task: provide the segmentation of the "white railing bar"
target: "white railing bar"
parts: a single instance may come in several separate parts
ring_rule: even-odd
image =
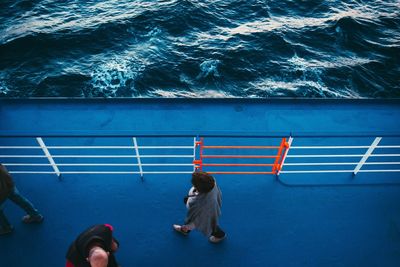
[[[371,154],[370,157],[399,157],[400,155],[400,154]]]
[[[350,154],[346,155],[287,155],[287,158],[306,158],[325,157],[361,157],[364,155],[353,154]]]
[[[123,164],[115,163],[116,164],[110,163],[64,163],[60,164],[57,164],[57,166],[138,166],[138,164],[134,164],[134,163],[130,164],[126,164],[122,163]],[[166,163],[162,163],[156,164],[158,163],[151,164],[153,163],[143,164],[143,163],[140,165],[145,166],[193,166],[193,164],[189,163],[181,163],[183,164],[177,163],[172,163],[170,164]],[[47,163],[48,164],[34,163],[3,163],[3,165],[10,166],[52,166],[51,164]]]
[[[14,174],[56,174],[56,172],[44,171],[9,171],[9,173]]]
[[[41,149],[41,147],[37,146],[0,146],[0,149]]]
[[[52,158],[131,158],[136,157],[135,155],[52,155]],[[194,156],[192,155],[142,155],[139,157],[144,158],[191,158]],[[7,158],[47,158],[47,156],[43,155],[0,155],[0,157]]]
[[[356,149],[363,148],[367,148],[370,146],[294,146],[290,148],[293,149]]]
[[[132,149],[135,147],[131,146],[47,146],[48,149]],[[139,149],[191,149],[194,147],[190,146],[138,146]],[[0,149],[41,149],[41,147],[35,146],[0,146]]]
[[[358,172],[400,172],[400,169],[387,169],[385,170],[361,170]]]
[[[364,165],[396,165],[400,164],[400,162],[368,162],[364,163]]]
[[[57,155],[52,157],[56,158],[134,158],[137,156],[133,155]],[[144,158],[190,158],[193,156],[191,155],[142,155],[139,157]]]
[[[327,157],[363,157],[364,155],[357,154],[339,155],[331,155],[325,154],[327,155],[287,155],[287,158],[309,158],[322,157],[320,158]],[[400,155],[400,154],[371,154],[370,157],[399,157]]]
[[[369,146],[294,146],[290,148],[293,149],[356,149],[365,148],[369,148]],[[386,145],[384,146],[377,146],[376,149],[381,148],[400,148],[400,146],[398,145]]]
[[[47,158],[47,156],[43,155],[0,155],[0,157],[5,158]]]
[[[36,139],[46,156],[48,160],[53,168],[58,177],[61,175],[61,174],[52,156],[46,146],[42,138],[41,137],[37,137]]]
[[[40,163],[2,163],[3,165],[8,166],[53,166],[49,163],[42,163],[44,164]],[[62,165],[60,164],[59,164],[57,165]]]
[[[376,137],[371,145],[365,153],[364,155],[355,168],[353,174],[356,175],[360,169],[361,169],[363,165],[371,155],[376,147],[379,143],[381,141],[382,137]]]
[[[285,166],[315,166],[332,165],[356,165],[359,163],[357,162],[343,163],[337,162],[335,163],[286,163]],[[399,165],[400,163],[400,162],[367,162],[363,164],[366,165]]]
[[[281,171],[281,173],[351,173],[354,171],[352,170],[307,170],[303,171]]]
[[[309,170],[306,171],[283,171],[280,173],[287,173],[285,174],[294,173],[351,173],[354,171],[352,170]],[[400,169],[388,169],[386,170],[361,170],[358,172],[400,172]]]
[[[97,164],[57,164],[60,166],[139,166],[139,164],[99,164],[95,163]],[[189,163],[187,164],[180,164],[170,163],[172,164],[164,163],[153,163],[155,164],[149,163],[141,163],[141,166],[190,166],[194,165]]]
[[[134,146],[48,146],[49,149],[134,149]],[[193,147],[189,146],[138,146],[139,149],[190,149]]]
[[[288,142],[289,146],[286,150],[284,154],[283,159],[281,165],[281,169],[279,170],[278,171],[277,175],[279,175],[281,171],[281,170],[283,167],[287,156],[290,149],[291,149],[291,145],[293,141],[293,139],[290,135]]]
[[[62,174],[140,174],[140,172],[135,172],[129,171],[125,172],[111,171],[101,171],[97,172],[87,171],[63,171]],[[10,171],[10,173],[15,174],[55,174],[56,172],[35,171]],[[177,171],[163,172],[159,171],[161,172],[143,172],[143,174],[190,174],[193,172],[189,171]]]
[[[142,167],[141,162],[139,151],[137,143],[137,141],[136,137],[133,137],[134,148],[135,150],[137,160],[140,173],[140,175],[143,179],[143,171]]]

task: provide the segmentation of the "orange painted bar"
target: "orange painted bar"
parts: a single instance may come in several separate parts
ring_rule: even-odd
[[[207,172],[210,174],[275,174],[272,172]]]
[[[203,148],[208,149],[279,149],[279,146],[203,146]]]
[[[273,164],[203,164],[203,166],[273,166]]]
[[[276,158],[279,156],[268,156],[250,155],[217,155],[202,155],[202,158]]]

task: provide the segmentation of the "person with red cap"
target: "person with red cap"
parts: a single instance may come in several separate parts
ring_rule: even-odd
[[[66,263],[66,267],[118,267],[118,265],[114,253],[119,249],[119,243],[113,236],[113,227],[108,224],[99,224],[90,227],[81,233],[70,246],[66,255],[67,262]]]

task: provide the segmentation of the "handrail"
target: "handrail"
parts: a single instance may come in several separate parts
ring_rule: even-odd
[[[224,143],[205,144],[211,137],[200,137],[196,135],[190,140],[185,139],[186,144],[179,141],[179,145],[161,144],[144,145],[131,135],[131,144],[125,145],[64,145],[57,144],[57,137],[47,137],[51,142],[44,141],[44,137],[35,137],[39,145],[9,145],[22,137],[15,135],[13,141],[2,142],[0,146],[0,162],[11,168],[10,173],[55,174],[59,176],[63,174],[140,174],[141,178],[145,174],[188,174],[197,169],[206,171],[212,174],[268,174],[281,175],[329,173],[351,173],[355,175],[359,173],[393,173],[400,172],[400,145],[392,142],[398,142],[400,135],[393,141],[384,137],[374,137],[375,141],[369,145],[329,145],[322,144],[314,145],[296,145],[296,141],[308,138],[288,136],[290,142],[286,142],[286,137],[271,139],[266,143],[261,139],[254,144],[254,136],[246,136],[252,141],[246,144],[233,143],[235,139],[224,138]],[[100,137],[106,140],[115,140],[106,135]],[[22,167],[32,167],[33,170],[23,170]],[[74,141],[77,136],[69,136]],[[238,136],[224,136],[231,138]],[[320,135],[314,138],[321,139]],[[12,162],[5,159],[14,159]],[[108,169],[98,170],[103,167]],[[39,154],[41,149],[43,154]]]

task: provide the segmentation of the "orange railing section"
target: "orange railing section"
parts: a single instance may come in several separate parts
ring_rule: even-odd
[[[199,157],[193,161],[196,170],[206,171],[211,174],[277,174],[281,168],[285,154],[285,150],[289,148],[289,145],[285,138],[282,138],[280,145],[274,146],[220,146],[216,145],[208,146],[204,144],[204,137],[195,143],[199,150]],[[239,150],[251,150],[258,149],[268,151],[278,151],[275,153],[269,153],[258,155],[212,155],[203,153],[208,149],[217,150],[221,149],[226,150],[234,149]],[[206,163],[203,159],[273,159],[274,161],[270,163]],[[264,171],[222,171],[210,170],[206,167],[269,167]]]

